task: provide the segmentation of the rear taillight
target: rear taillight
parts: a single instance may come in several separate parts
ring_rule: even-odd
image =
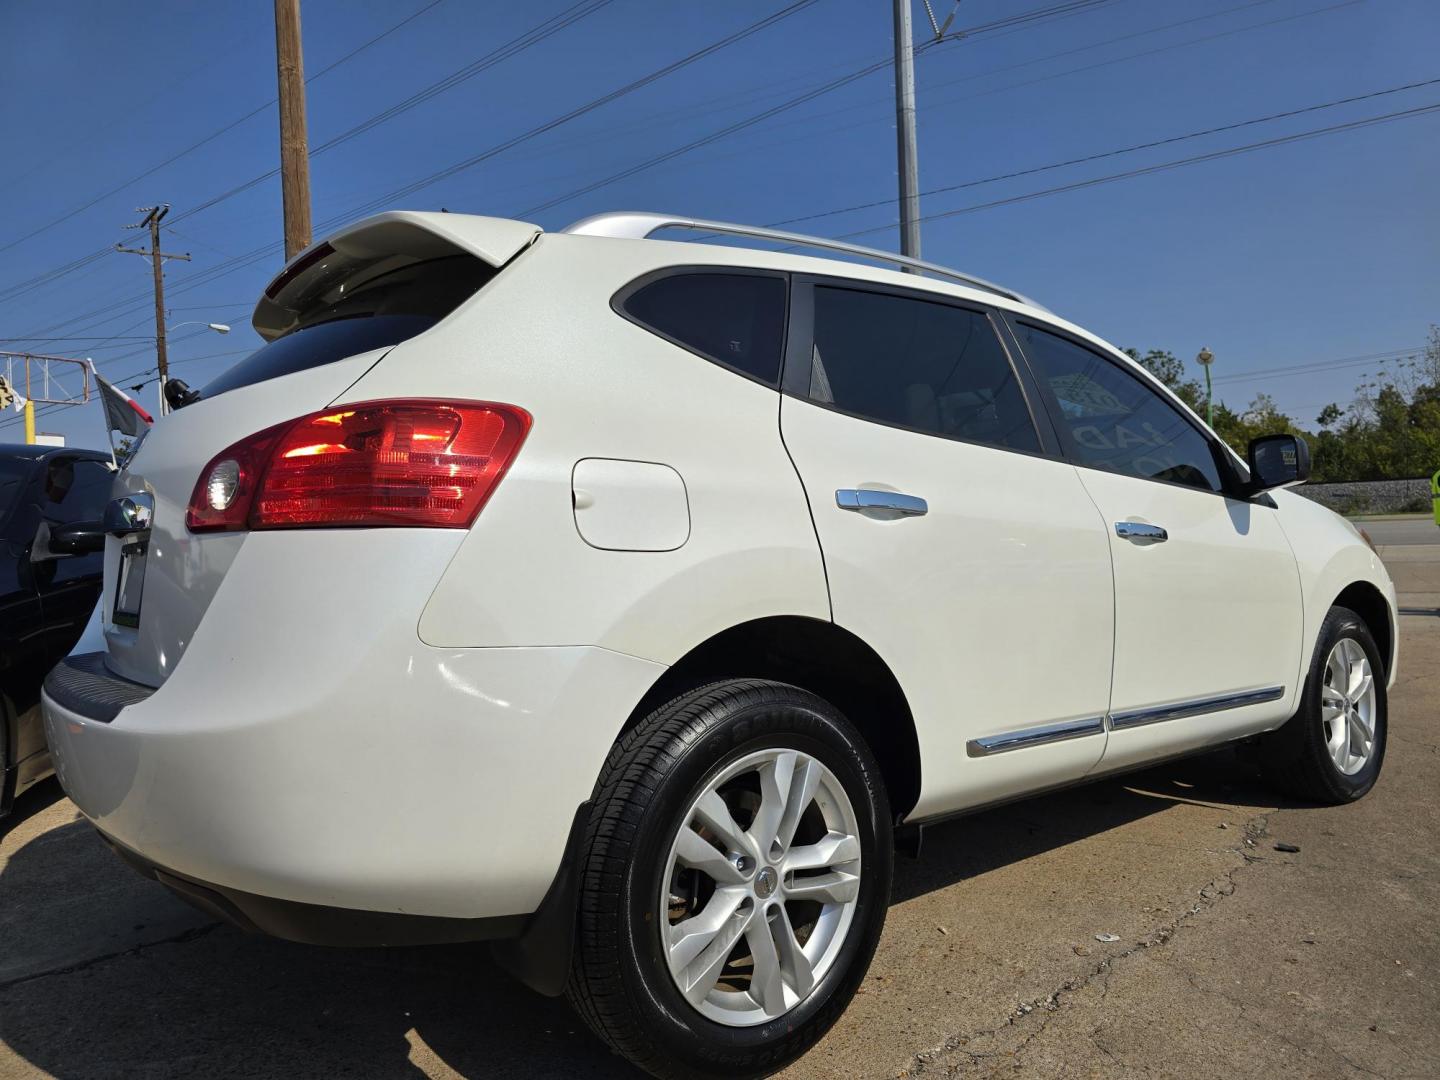
[[[191,531],[352,526],[469,527],[500,480],[529,430],[531,418],[524,410],[505,404],[432,400],[395,400],[358,403],[339,407],[268,428],[228,447],[208,463],[196,482],[187,513],[187,526]]]

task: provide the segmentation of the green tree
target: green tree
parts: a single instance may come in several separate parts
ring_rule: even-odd
[[[1126,348],[1125,352],[1169,388],[1192,409],[1203,415],[1205,398],[1204,390],[1199,381],[1187,378],[1184,362],[1167,350],[1152,349],[1143,354],[1132,348]]]

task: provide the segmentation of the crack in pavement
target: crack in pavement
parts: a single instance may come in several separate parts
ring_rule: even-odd
[[[914,1054],[908,1067],[900,1072],[901,1077],[925,1076],[937,1064],[947,1076],[957,1076],[960,1066],[947,1067],[938,1060],[947,1055],[964,1054],[973,1066],[999,1056],[999,1051],[979,1051],[968,1048],[976,1041],[992,1039],[1032,1017],[1039,1019],[1039,1025],[1005,1056],[1012,1061],[1017,1059],[1028,1045],[1044,1031],[1066,997],[1085,989],[1098,980],[1102,1004],[1108,992],[1108,982],[1116,964],[1134,955],[1166,945],[1185,924],[1197,916],[1214,908],[1235,892],[1237,874],[1253,864],[1267,860],[1250,853],[1267,836],[1271,813],[1267,812],[1251,818],[1242,825],[1242,845],[1229,849],[1243,860],[1230,870],[1202,886],[1198,892],[1198,899],[1176,917],[1135,944],[1101,959],[1089,972],[1066,980],[1048,994],[1022,1002],[1000,1023],[990,1028],[951,1036],[935,1047]]]
[[[0,994],[20,985],[39,980],[83,971],[110,961],[138,954],[156,946],[185,943],[203,937],[221,926],[220,922],[214,922],[192,928],[171,937],[148,942],[74,963],[66,966],[22,976],[0,983]]]

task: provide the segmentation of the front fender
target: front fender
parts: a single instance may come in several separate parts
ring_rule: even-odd
[[[1398,667],[1398,607],[1394,584],[1379,556],[1370,547],[1353,524],[1321,505],[1287,490],[1274,493],[1280,512],[1280,521],[1295,555],[1300,576],[1304,609],[1304,647],[1297,685],[1305,680],[1323,620],[1340,595],[1358,582],[1372,586],[1384,600],[1388,625],[1385,629],[1390,645],[1387,669],[1387,686],[1393,685]]]

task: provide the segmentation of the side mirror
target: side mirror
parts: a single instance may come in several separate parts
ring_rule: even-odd
[[[45,545],[51,555],[83,555],[103,551],[107,534],[101,521],[80,521],[52,527]]]
[[[1311,474],[1310,452],[1304,439],[1289,434],[1278,434],[1256,438],[1249,443],[1247,456],[1250,474],[1250,493],[1257,493],[1278,488],[1294,486],[1306,482]]]

